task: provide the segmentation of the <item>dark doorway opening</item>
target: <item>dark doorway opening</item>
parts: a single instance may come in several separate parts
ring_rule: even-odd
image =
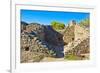
[[[72,38],[72,41],[74,41],[74,38]]]
[[[29,47],[25,47],[25,51],[29,51]]]

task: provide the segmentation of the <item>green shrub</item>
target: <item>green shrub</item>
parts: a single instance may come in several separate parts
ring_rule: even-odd
[[[70,54],[70,55],[65,56],[65,59],[70,60],[80,60],[80,58],[78,56]]]
[[[54,21],[53,22],[52,20],[51,25],[55,30],[60,30],[64,29],[65,25],[65,24],[60,22]]]
[[[79,23],[81,25],[79,26],[86,27],[90,27],[90,22],[89,18],[87,18],[83,20]]]

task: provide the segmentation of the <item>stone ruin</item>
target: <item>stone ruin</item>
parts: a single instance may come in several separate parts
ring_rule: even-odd
[[[89,43],[90,45],[89,38],[90,40],[89,35],[89,30],[88,32],[85,28],[78,26],[80,25],[75,22],[75,21],[71,21],[69,25],[66,27],[64,32],[63,33],[64,47],[64,56],[67,56],[69,54],[78,55],[79,56],[83,54],[84,54],[84,57],[86,53],[87,54],[88,53],[89,55],[90,47]]]
[[[64,32],[58,32],[54,30],[51,26],[47,25],[41,25],[37,23],[34,23],[28,24],[24,22],[21,22],[21,55],[20,60],[21,58],[21,63],[30,62],[40,62],[44,57],[48,57],[61,58],[66,56],[70,54],[76,55],[78,56],[82,56],[80,55],[84,56],[88,53],[90,52],[89,37],[89,32],[83,28],[81,27],[73,20],[74,21],[71,21],[69,25],[65,27],[66,28],[62,31]]]
[[[62,53],[62,56],[63,58],[64,54],[62,52],[63,50],[62,46],[63,44],[63,39],[61,39],[62,37],[62,35],[52,29],[51,26],[45,26],[35,23],[30,23],[32,24],[24,25],[22,23],[21,28],[21,60],[22,64],[24,62],[37,62],[44,58],[45,57],[51,56],[56,57],[61,57],[61,56],[59,56],[58,52],[60,52]],[[25,22],[24,24],[26,24]],[[59,51],[58,50],[59,48]]]

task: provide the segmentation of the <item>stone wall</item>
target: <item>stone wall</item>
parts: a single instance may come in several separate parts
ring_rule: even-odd
[[[87,38],[88,36],[89,38],[89,31],[88,31],[84,28],[79,26],[79,24],[75,24],[77,23],[75,21],[71,21],[70,23],[65,29],[63,33],[63,38],[65,45],[66,45],[71,42],[74,41],[79,40],[83,40]]]
[[[38,39],[39,38],[34,35],[29,34],[27,33],[28,34],[25,33],[20,36],[22,36],[21,39],[21,62],[27,62],[31,60],[33,62],[38,62],[39,61],[45,57],[50,56],[48,48],[45,44],[44,45],[42,41]]]
[[[44,32],[44,26],[40,24],[36,23],[32,23],[27,26],[26,27],[26,32],[27,32],[34,35],[35,33],[37,35],[40,40],[44,40],[45,35]]]
[[[85,39],[78,44],[73,46],[74,47],[70,47],[73,48],[68,50],[65,52],[65,57],[69,55],[75,55],[81,57],[81,55],[85,57],[85,55],[90,53],[90,41],[89,40],[91,39],[87,38]],[[88,57],[89,59],[89,56]]]
[[[89,37],[90,33],[89,35],[89,30],[88,32],[85,28],[78,26],[80,25],[76,25],[75,28],[74,32],[75,34],[75,40],[79,40],[77,39],[83,40]]]
[[[60,57],[62,56],[58,55],[58,53],[62,53],[63,49],[63,41],[62,37],[63,37],[61,34],[56,31],[51,28],[53,27],[48,26],[44,26],[39,24],[34,23],[30,24],[24,27],[26,27],[26,30],[22,31],[21,34],[21,62],[26,62],[30,61],[30,60],[35,62],[36,61],[37,63],[37,59],[39,61],[41,60],[37,57],[40,57],[41,59],[47,56],[55,56]],[[22,28],[21,30],[23,30]]]
[[[89,43],[90,45],[89,39],[90,41],[89,36],[89,31],[88,31],[84,28],[79,26],[79,25],[74,22],[75,23],[71,22],[65,29],[63,33],[64,47],[64,56],[66,56],[70,54],[75,55],[88,54],[89,54],[90,49],[89,45],[90,47]]]
[[[24,28],[27,28],[25,29],[24,30],[24,31],[21,31],[21,61],[23,64],[23,62],[27,62],[31,61],[32,62],[37,62],[41,60],[42,58],[46,56],[50,56],[48,48],[46,45],[47,44],[42,43],[45,41],[43,41],[45,36],[44,35],[44,30],[43,26],[39,24],[33,23],[34,24],[30,24],[26,26],[24,26]],[[22,25],[22,29],[20,30],[23,30],[23,26]]]
[[[64,32],[63,33],[63,40],[65,45],[67,45],[69,42],[74,41],[75,37],[74,30],[75,29],[74,26],[75,25],[71,26],[68,26],[66,27]]]
[[[27,62],[37,62],[41,61],[44,57],[49,57],[53,56],[51,57],[61,58],[69,54],[80,55],[80,54],[89,53],[90,49],[89,44],[89,32],[86,30],[82,28],[79,25],[78,26],[74,20],[72,23],[71,21],[71,25],[69,25],[62,31],[64,32],[58,32],[52,28],[52,27],[48,25],[46,26],[47,25],[43,25],[36,23],[30,23],[32,24],[22,23],[21,26],[21,43],[20,41],[21,47],[21,61],[22,63]]]

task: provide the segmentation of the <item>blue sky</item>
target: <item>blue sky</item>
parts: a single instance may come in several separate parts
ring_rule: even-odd
[[[56,11],[58,12],[54,11],[49,11],[35,10],[21,10],[20,15],[21,13],[21,21],[26,21],[24,22],[30,23],[34,22],[46,25],[51,25],[49,24],[53,21],[57,21],[61,22],[65,24],[68,24],[71,20],[75,20],[78,24],[81,20],[88,18],[89,18],[90,14],[89,13],[77,12],[62,12],[58,11],[60,12]]]

